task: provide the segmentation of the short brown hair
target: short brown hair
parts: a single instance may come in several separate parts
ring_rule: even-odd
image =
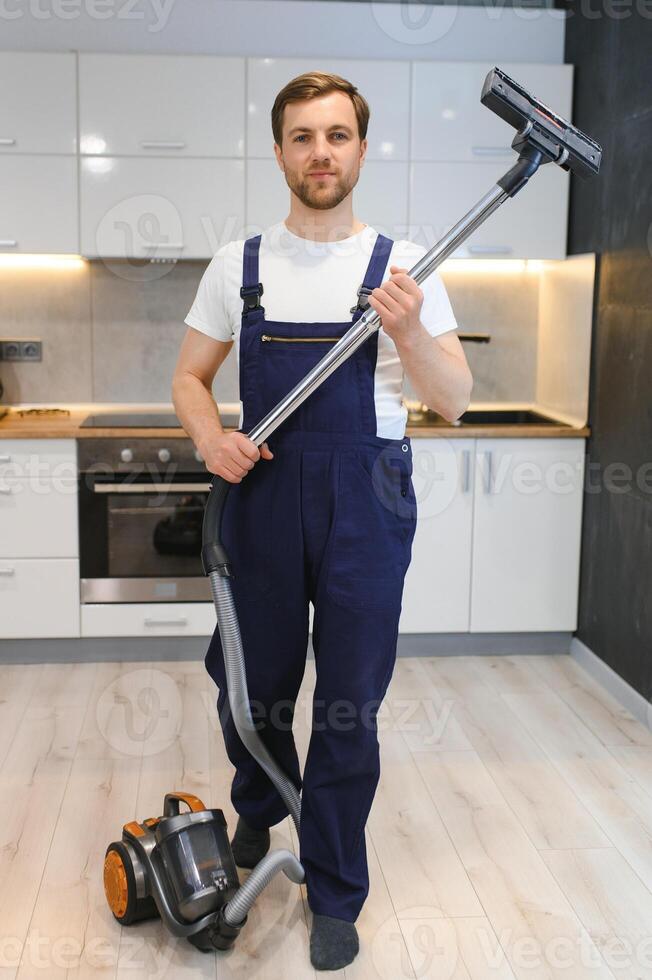
[[[287,103],[320,97],[334,91],[341,91],[349,95],[354,106],[358,127],[359,138],[361,142],[366,136],[370,112],[368,103],[352,83],[336,74],[315,71],[304,73],[294,78],[278,93],[271,111],[271,120],[274,139],[278,145],[282,146],[282,129],[284,109]]]

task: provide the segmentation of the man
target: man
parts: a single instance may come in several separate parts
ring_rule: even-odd
[[[468,407],[472,382],[444,285],[435,271],[420,288],[406,272],[426,251],[407,241],[393,242],[353,216],[352,194],[366,155],[369,106],[352,84],[338,76],[313,71],[291,80],[277,96],[271,113],[275,156],[291,191],[289,216],[259,235],[222,246],[205,271],[191,309],[173,383],[173,399],[179,418],[211,471],[233,483],[225,508],[221,534],[234,570],[233,586],[245,653],[250,699],[263,709],[260,737],[302,794],[300,849],[312,919],[310,949],[313,967],[336,970],[350,963],[360,947],[354,922],[369,891],[364,829],[380,774],[376,714],[393,672],[404,575],[409,565],[416,518],[410,441],[404,437],[406,414],[401,398],[404,370],[421,400],[452,421]],[[219,688],[218,706],[227,752],[236,769],[231,797],[239,818],[232,845],[237,864],[253,868],[270,847],[269,828],[288,814],[275,787],[241,743],[230,716],[219,633],[216,629],[204,662]],[[292,388],[361,315],[368,301],[381,317],[382,325],[258,449],[245,434]],[[305,667],[309,601],[314,607],[313,642],[316,670],[311,739],[302,776],[290,724]],[[213,377],[235,342],[238,355],[243,431],[224,433],[212,393]]]

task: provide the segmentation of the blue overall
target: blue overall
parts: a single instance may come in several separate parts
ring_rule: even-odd
[[[355,921],[368,893],[369,883],[364,830],[380,775],[376,717],[394,668],[404,577],[409,564],[416,521],[410,440],[377,437],[374,392],[378,336],[377,330],[266,440],[275,458],[258,461],[239,484],[231,485],[222,520],[222,536],[233,570],[232,588],[242,637],[252,714],[263,742],[301,793],[300,858],[306,874],[307,898],[313,912]],[[393,242],[378,235],[350,322],[287,322],[266,320],[258,275],[259,236],[245,241],[242,295],[245,301],[240,338],[240,391],[243,404],[243,432],[248,433],[323,356],[363,313],[363,296],[382,283]],[[204,662],[219,689],[217,704],[228,757],[236,768],[230,795],[235,809],[252,828],[268,828],[285,818],[289,811],[271,781],[241,743],[230,712],[220,637],[216,628]],[[309,630],[309,601],[314,606],[313,643],[316,672],[309,747],[302,777],[292,731],[295,703],[305,670]]]

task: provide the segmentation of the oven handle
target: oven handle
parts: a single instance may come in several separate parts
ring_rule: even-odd
[[[172,483],[97,483],[92,486],[93,493],[159,493],[167,491],[172,492],[208,492],[211,488],[211,483]]]

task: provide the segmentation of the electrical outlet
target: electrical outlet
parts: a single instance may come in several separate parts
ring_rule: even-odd
[[[42,357],[42,345],[40,340],[25,340],[20,343],[21,360],[28,361],[41,361]]]
[[[20,340],[4,340],[0,342],[0,356],[3,361],[15,361],[20,360]]]
[[[5,361],[41,361],[42,357],[42,341],[35,339],[18,339],[0,339],[0,360]]]

